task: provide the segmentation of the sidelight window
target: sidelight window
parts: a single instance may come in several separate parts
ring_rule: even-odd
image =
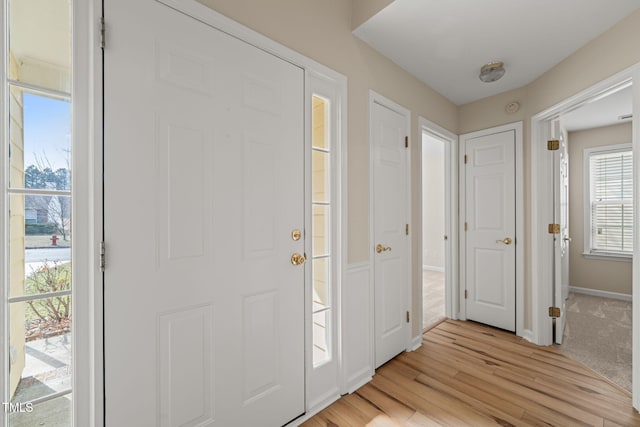
[[[333,206],[331,202],[333,197],[331,177],[332,151],[330,145],[329,119],[330,103],[327,99],[314,95],[312,109],[312,259],[313,293],[313,363],[315,367],[331,360],[332,356],[332,317],[333,311],[332,296],[332,246],[331,231],[332,223],[331,219]]]
[[[71,425],[72,389],[72,363],[71,188],[71,0],[50,0],[43,2],[5,0],[5,8],[8,12],[8,27],[2,29],[9,49],[4,52],[5,69],[1,71],[5,109],[2,144],[3,175],[2,228],[7,256],[2,261],[2,325],[3,349],[5,360],[1,415],[5,417],[3,425],[13,426],[54,424],[60,426]]]

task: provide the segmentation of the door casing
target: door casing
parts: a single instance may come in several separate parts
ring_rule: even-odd
[[[458,136],[458,141],[511,130],[515,132],[515,208],[516,226],[514,239],[516,243],[515,248],[516,278],[516,335],[529,339],[529,334],[524,328],[524,250],[526,243],[524,236],[524,193],[523,150],[523,122],[516,122],[486,129]],[[459,154],[459,220],[459,275],[460,279],[459,286],[459,318],[466,321],[466,301],[463,289],[466,289],[466,277],[465,260],[466,248],[464,224],[466,216],[464,200],[466,196],[466,179],[464,161],[464,150],[460,149]]]

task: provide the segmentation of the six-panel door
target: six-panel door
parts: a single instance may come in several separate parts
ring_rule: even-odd
[[[105,276],[105,357],[106,421],[109,426],[177,426],[200,425],[229,426],[279,426],[305,412],[304,364],[304,265],[292,265],[291,255],[304,252],[304,239],[293,241],[291,231],[304,228],[304,169],[303,70],[154,1],[109,0],[104,7],[110,32],[105,58],[105,237],[108,255]]]

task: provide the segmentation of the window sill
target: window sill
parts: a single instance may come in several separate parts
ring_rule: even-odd
[[[594,253],[588,253],[587,252],[583,253],[584,258],[612,261],[632,262],[633,258],[633,254],[608,253],[604,252]]]

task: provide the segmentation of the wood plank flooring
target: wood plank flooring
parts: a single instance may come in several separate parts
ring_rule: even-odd
[[[352,394],[345,396],[303,424],[304,427],[468,426],[612,426],[640,426],[640,415],[632,408],[631,396],[628,392],[581,364],[567,357],[553,347],[538,347],[511,334],[475,323],[447,320],[424,334],[422,347],[412,353],[403,353],[377,370],[373,380]]]

